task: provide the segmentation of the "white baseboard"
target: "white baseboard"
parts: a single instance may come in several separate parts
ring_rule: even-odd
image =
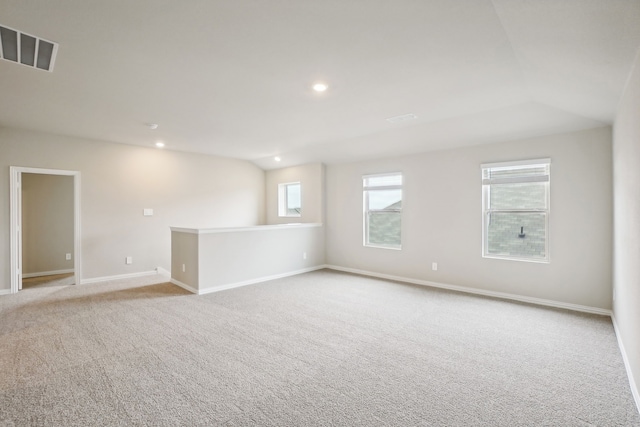
[[[0,290],[0,296],[3,295],[7,295],[12,293],[11,290],[12,289],[4,289]]]
[[[115,280],[132,278],[148,276],[155,275],[159,273],[155,270],[151,270],[153,271],[149,271],[134,273],[117,275],[100,277],[85,279],[81,280],[81,285],[98,283],[103,282]]]
[[[326,268],[362,275],[425,286],[438,288],[462,292],[516,301],[551,307],[607,316],[612,316],[611,310],[556,301],[500,292],[491,291],[441,283],[384,274],[362,270],[343,267],[332,265],[327,265]]]
[[[176,285],[192,293],[197,294],[199,294],[198,293],[197,289],[194,288],[173,278],[171,278],[170,281],[171,283]]]
[[[326,264],[312,267],[275,275],[267,276],[240,282],[232,283],[209,288],[199,289],[196,294],[200,295],[222,291],[263,282],[292,276],[327,268]]]
[[[171,276],[171,272],[161,267],[156,267],[156,272],[161,275],[170,278]]]
[[[628,358],[626,350],[614,315],[611,316],[612,320],[614,329],[625,367],[627,374],[632,394],[637,408],[640,413],[640,391],[636,382],[634,378]]]
[[[54,275],[65,274],[74,273],[74,269],[67,269],[63,270],[47,271],[42,272],[28,273],[22,275],[23,278],[28,278],[45,276]]]

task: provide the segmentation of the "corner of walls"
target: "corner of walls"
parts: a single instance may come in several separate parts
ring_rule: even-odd
[[[325,216],[325,166],[321,163],[311,163],[302,165],[265,171],[265,213],[267,225],[290,223],[294,222],[309,223],[323,223]],[[296,218],[283,218],[278,216],[278,183],[300,182],[302,195],[302,209],[301,216]]]
[[[612,314],[611,316],[614,329],[620,351],[627,374],[630,387],[636,406],[640,413],[640,388],[637,381],[634,376],[632,367],[629,358],[629,354],[626,349],[620,328],[616,319],[615,314]]]
[[[12,128],[0,128],[0,287],[10,283],[9,206],[9,174],[1,172],[14,166],[81,171],[82,176],[81,195],[81,224],[82,278],[84,282],[109,277],[149,272],[157,267],[170,268],[170,226],[201,227],[252,226],[265,222],[265,172],[252,162],[210,155],[202,155],[65,136]],[[148,207],[154,210],[153,216],[144,216],[142,211]],[[133,264],[124,264],[125,257],[133,257]]]
[[[74,271],[74,181],[75,177],[71,175],[51,175],[45,174],[23,173],[21,186],[22,190],[22,267],[23,277],[52,274],[61,274]],[[64,256],[69,253],[69,257]]]
[[[607,310],[611,309],[611,260],[601,254],[610,254],[612,229],[611,184],[611,128],[599,128],[516,141],[504,142],[352,163],[333,164],[328,166],[326,179],[327,193],[326,264],[429,282],[443,283],[479,290]],[[482,201],[480,164],[490,162],[531,159],[550,157],[552,162],[550,241],[551,262],[546,264],[482,258]],[[364,247],[362,243],[362,175],[400,170],[404,175],[401,251]],[[438,262],[437,272],[431,269],[431,262]]]
[[[627,370],[631,388],[640,412],[640,335],[640,262],[640,247],[638,243],[640,239],[640,167],[640,95],[640,49],[638,49],[634,65],[628,78],[618,109],[613,128],[613,187],[614,213],[612,293],[613,303],[613,319],[621,350]]]
[[[558,301],[527,297],[519,295],[500,292],[488,291],[480,289],[422,280],[404,277],[382,274],[370,271],[365,271],[332,265],[327,265],[326,268],[360,275],[374,277],[393,281],[413,284],[427,287],[443,289],[458,292],[476,295],[480,295],[499,299],[522,302],[525,303],[586,313],[610,317],[612,312],[606,309],[559,302]]]

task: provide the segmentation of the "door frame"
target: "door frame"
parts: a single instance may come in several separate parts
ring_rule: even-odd
[[[54,175],[73,176],[74,186],[74,268],[75,284],[81,284],[81,241],[80,234],[81,230],[80,223],[80,172],[67,170],[49,169],[26,167],[10,166],[10,236],[11,258],[10,271],[11,293],[16,293],[21,289],[22,277],[22,231],[21,226],[22,204],[22,173],[28,173],[50,175]]]

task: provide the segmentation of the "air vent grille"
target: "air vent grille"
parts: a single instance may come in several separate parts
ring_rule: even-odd
[[[58,48],[58,44],[0,25],[0,58],[4,60],[51,72],[53,69],[55,58]]]

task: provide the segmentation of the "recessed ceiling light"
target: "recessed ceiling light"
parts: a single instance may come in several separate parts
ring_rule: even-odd
[[[328,85],[324,83],[317,83],[313,85],[313,90],[317,92],[323,92],[327,90],[328,89]]]
[[[281,160],[281,158],[277,156],[275,158],[274,156],[274,160],[277,162],[280,162]]]
[[[159,148],[162,148],[166,145],[163,142],[159,141],[155,143],[155,146]]]
[[[150,130],[156,130],[159,126],[158,124],[154,123],[151,123],[147,124],[147,125]]]

